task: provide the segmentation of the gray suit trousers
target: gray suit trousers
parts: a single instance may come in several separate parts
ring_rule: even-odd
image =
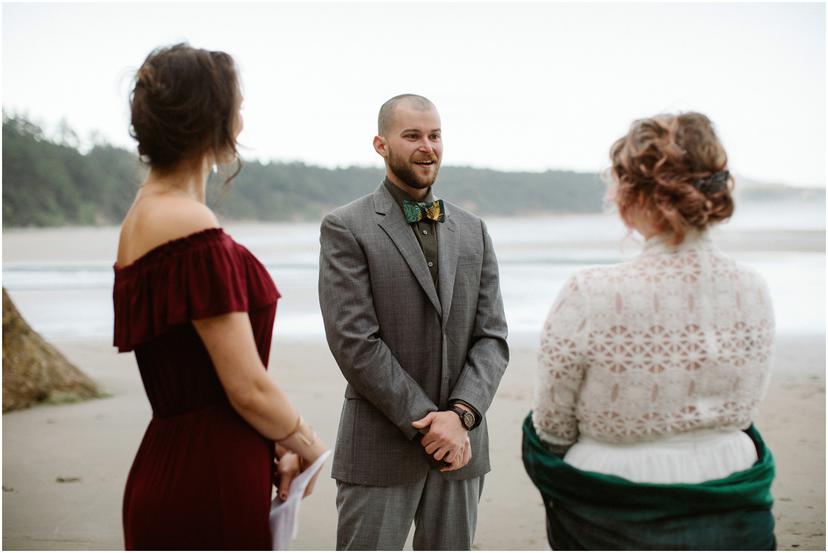
[[[438,470],[432,470],[414,484],[395,486],[367,486],[337,481],[337,507],[338,513],[337,550],[403,550],[412,522],[416,525],[413,543],[414,550],[470,550],[474,538],[479,500],[482,493],[484,476],[461,480],[446,480]]]

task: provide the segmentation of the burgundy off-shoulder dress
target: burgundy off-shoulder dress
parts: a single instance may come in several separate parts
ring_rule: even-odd
[[[253,255],[219,228],[210,228],[159,246],[124,268],[115,267],[114,302],[114,344],[120,352],[134,351],[153,414],[130,471],[122,507],[126,549],[272,549],[269,521],[273,443],[248,424],[231,406],[206,349],[190,321],[233,312],[248,312],[261,362],[267,366],[277,301],[280,295],[264,266]]]

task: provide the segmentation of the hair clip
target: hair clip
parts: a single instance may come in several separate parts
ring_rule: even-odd
[[[730,175],[729,171],[723,170],[714,173],[707,178],[696,180],[692,185],[705,195],[722,191],[726,188]]]

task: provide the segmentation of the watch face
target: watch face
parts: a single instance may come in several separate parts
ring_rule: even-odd
[[[473,426],[474,422],[474,417],[471,413],[467,412],[465,412],[463,416],[463,420],[464,426],[468,429],[469,429]]]

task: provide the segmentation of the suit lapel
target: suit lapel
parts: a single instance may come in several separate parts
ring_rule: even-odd
[[[386,233],[393,242],[397,248],[438,313],[442,313],[440,301],[429,270],[419,244],[409,224],[405,219],[401,210],[383,184],[374,192],[374,200],[375,210],[378,215],[378,224]],[[438,231],[438,248],[440,248],[439,239],[440,234]],[[438,257],[438,262],[442,264],[442,257]],[[440,278],[442,281],[442,269],[440,269]]]
[[[444,223],[437,225],[439,286],[439,294],[442,307],[442,319],[444,329],[448,320],[451,306],[458,258],[458,251],[454,221],[449,216],[446,212],[446,218]]]

